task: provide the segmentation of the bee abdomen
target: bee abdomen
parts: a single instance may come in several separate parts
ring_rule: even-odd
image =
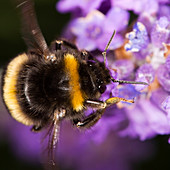
[[[28,56],[24,53],[20,55],[19,55],[12,60],[8,65],[5,72],[3,79],[3,90],[2,88],[3,94],[3,98],[4,102],[8,109],[12,117],[18,121],[26,125],[30,125],[34,124],[34,121],[30,118],[23,112],[18,100],[17,95],[17,86],[18,76],[22,67],[28,60]]]

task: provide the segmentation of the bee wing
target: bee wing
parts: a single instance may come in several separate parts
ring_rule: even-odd
[[[21,19],[22,31],[23,38],[28,47],[28,50],[36,52],[41,55],[45,55],[46,57],[49,53],[49,50],[47,44],[41,31],[38,24],[37,19],[34,8],[34,3],[31,1],[33,0],[16,0],[17,4],[17,9],[18,7],[21,15]]]

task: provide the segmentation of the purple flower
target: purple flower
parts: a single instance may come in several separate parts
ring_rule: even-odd
[[[170,21],[167,21],[169,20],[165,17],[161,17],[160,19],[156,21],[155,25],[154,25],[152,30],[151,33],[151,40],[152,44],[153,44],[157,47],[161,48],[162,47],[162,43],[168,43],[168,39],[170,36]]]
[[[151,102],[151,101],[144,99],[140,99],[137,104],[133,109],[127,109],[127,115],[130,121],[129,125],[126,129],[121,132],[120,131],[120,135],[127,136],[127,135],[135,138],[138,137],[142,140],[143,140],[154,137],[155,136],[158,134],[169,134],[170,132],[170,122],[166,114],[163,112],[152,103]]]
[[[91,50],[89,51],[94,50],[98,48],[99,50],[103,51],[111,36],[115,28],[117,32],[111,44],[110,45],[110,49],[114,49],[120,47],[123,43],[123,38],[118,32],[125,28],[128,23],[128,20],[129,16],[127,12],[118,8],[111,8],[108,12],[106,16],[99,11],[95,10],[90,13],[85,17],[77,18],[79,19],[74,20],[70,29],[73,34],[77,37],[76,42],[79,48],[82,49]],[[119,14],[120,18],[115,17]]]
[[[168,113],[168,109],[169,105],[168,100],[169,102],[169,93],[162,88],[161,87],[159,88],[153,92],[152,91],[152,95],[150,100],[161,112],[162,110],[162,115],[165,115],[169,123],[170,123],[170,117]]]
[[[147,88],[143,85],[119,85],[111,82],[107,87],[106,91],[101,96],[100,100],[104,101],[110,97],[118,96],[128,99],[134,99],[136,103],[130,104],[123,102],[114,105],[107,108],[101,119],[91,129],[84,132],[80,132],[71,128],[71,124],[66,121],[62,122],[60,137],[58,149],[59,155],[58,160],[60,160],[64,170],[69,168],[82,170],[89,169],[127,170],[133,169],[131,163],[138,158],[147,159],[151,153],[150,148],[143,143],[125,138],[126,135],[130,138],[138,138],[141,140],[151,139],[157,135],[170,135],[170,98],[169,94],[170,84],[170,57],[165,56],[166,51],[165,47],[169,41],[169,11],[168,0],[101,0],[60,0],[55,7],[61,12],[72,12],[72,18],[66,28],[63,37],[68,37],[75,42],[79,48],[89,50],[98,55],[98,52],[103,51],[111,36],[114,30],[116,30],[116,34],[109,48],[117,51],[110,51],[107,55],[107,61],[106,65],[114,79],[119,79],[134,80],[136,74],[136,81],[146,82],[151,85]],[[0,114],[0,121],[5,121],[0,123],[0,127],[1,134],[8,136],[12,148],[16,155],[30,162],[40,162],[40,152],[39,135],[30,132],[28,128],[14,121],[9,121],[8,118],[1,118]],[[129,10],[138,15],[137,21],[133,19],[131,23],[137,22],[133,28],[133,31],[127,34],[125,40],[124,35],[131,29],[128,25],[130,17]],[[127,38],[129,41],[125,46],[126,51],[122,52]],[[91,109],[84,113],[87,115],[95,110]],[[126,57],[128,53],[130,57]]]
[[[119,87],[119,91],[118,95],[119,97],[123,97],[127,99],[132,99],[137,100],[134,98],[137,98],[141,93],[137,91],[136,90],[134,86],[129,84],[130,85],[123,85]],[[127,104],[130,105],[132,104],[127,103],[123,103],[126,104],[127,107]]]
[[[168,114],[168,118],[170,119],[170,96],[168,96],[162,103],[161,105],[163,110]]]
[[[81,0],[61,0],[57,3],[56,7],[58,11],[63,12],[63,13],[72,11],[76,9],[76,8],[80,8],[83,12],[84,13],[86,14],[95,9],[99,8],[100,5],[103,0],[97,0],[91,1],[83,0],[79,1]]]
[[[126,37],[130,40],[125,46],[126,51],[135,52],[137,53],[132,53],[135,57],[132,64],[132,61],[126,59],[120,60],[111,60],[115,62],[110,62],[108,56],[108,64],[110,68],[117,69],[117,78],[124,79],[134,75],[134,64],[138,68],[136,73],[136,81],[147,82],[149,85],[155,81],[155,74],[158,75],[157,70],[160,65],[165,63],[165,59],[164,55],[165,51],[165,48],[162,48],[159,43],[159,48],[155,47],[153,40],[156,33],[159,38],[163,31],[159,32],[153,28],[153,24],[158,24],[162,28],[168,29],[166,19],[162,19],[156,20],[150,15],[157,12],[158,8],[158,1],[154,0],[150,3],[149,1],[144,1],[148,3],[146,4],[140,1],[136,1],[136,7],[133,3],[123,4],[124,1],[117,1],[115,0],[112,8],[107,12],[99,22],[93,15],[90,16],[91,20],[87,19],[89,15],[85,18],[79,18],[73,23],[72,32],[77,38],[77,43],[80,48],[86,48],[87,50],[91,50],[98,49],[102,51],[107,43],[112,32],[112,27],[118,29],[116,30],[121,38],[120,44],[122,44],[123,40],[120,33],[126,29],[129,17],[128,12],[120,8],[131,10],[135,10],[133,11],[140,15],[141,22],[137,22],[133,27],[133,31],[127,34]],[[157,134],[168,134],[167,117],[162,113],[164,113],[162,109],[159,104],[159,109],[151,101],[152,96],[147,102],[146,100],[147,106],[156,111],[157,111],[157,117],[162,116],[163,121],[166,122],[165,127],[156,120],[154,120],[148,112],[143,118],[142,116],[138,119],[134,120],[134,125],[135,129],[131,128],[133,120],[126,108],[127,115],[127,119],[130,123],[128,128],[124,127],[125,128],[120,134],[128,135],[132,137],[139,137],[143,140],[154,136]],[[147,86],[141,85],[117,86],[117,83],[114,87],[112,84],[107,86],[106,92],[102,95],[101,99],[106,100],[109,96],[111,91],[113,96],[120,96],[126,98],[137,98],[135,108],[132,104],[133,112],[141,114],[145,108],[141,107],[142,103],[145,101],[148,94],[152,95],[152,87],[144,90],[146,91],[142,93],[138,92],[142,90]],[[117,122],[116,125],[110,126],[106,128],[108,130],[101,129],[99,135],[96,136],[96,139],[100,139],[105,138],[105,134],[112,128],[119,127]],[[92,48],[86,47],[87,42],[92,42],[93,46],[91,45]],[[167,38],[159,40],[161,44],[167,42]],[[114,49],[120,46],[113,46],[113,42],[112,42],[109,48]],[[126,107],[124,104],[121,104],[117,107],[119,108]],[[146,13],[142,13],[146,8],[150,8]],[[115,21],[114,16],[120,16],[120,18]],[[147,122],[149,127],[145,127],[145,131],[142,131],[143,126],[147,126]],[[100,130],[100,122],[96,126]],[[105,118],[105,122],[107,121],[109,126],[109,120]],[[149,63],[145,63],[145,59],[149,61]],[[108,108],[106,115],[110,113]],[[126,20],[123,23],[123,17]],[[117,40],[116,36],[113,41]],[[102,20],[102,25],[99,24]],[[120,6],[124,4],[124,7]],[[112,20],[116,22],[112,23]],[[146,23],[147,27],[144,27]],[[83,46],[81,44],[83,40]],[[139,57],[141,61],[138,61]],[[151,92],[148,91],[150,88]],[[86,37],[83,35],[88,35]],[[167,80],[165,84],[167,85]],[[115,108],[117,106],[112,106]],[[137,124],[135,124],[136,120]],[[155,124],[152,122],[156,122]],[[137,125],[139,122],[139,126]],[[140,130],[140,126],[142,127]],[[95,138],[95,134],[93,137]]]
[[[129,43],[125,44],[125,49],[132,52],[136,51],[137,52],[133,54],[136,58],[144,61],[144,59],[147,59],[150,63],[154,69],[157,69],[160,65],[165,63],[165,53],[169,50],[165,47],[167,46],[166,44],[169,40],[168,41],[167,34],[163,39],[163,35],[165,32],[169,34],[169,31],[167,25],[167,19],[163,18],[159,22],[162,27],[167,27],[167,29],[164,29],[166,31],[163,31],[163,29],[158,29],[160,30],[156,32],[152,31],[154,30],[149,30],[148,35],[150,35],[150,37],[148,37],[145,33],[146,37],[147,38],[143,38],[139,33],[140,37],[139,35],[140,38],[138,39],[135,37],[136,35],[133,31],[126,35],[129,40]],[[156,35],[155,42],[151,41],[148,40],[153,39],[154,39],[154,35],[155,37]],[[157,46],[156,47],[154,43],[156,43],[159,45],[159,49]],[[158,23],[158,21],[154,21],[152,25],[156,23]],[[145,32],[147,33],[147,30],[143,32]],[[145,47],[144,49],[144,46],[147,46],[147,48]],[[144,22],[145,20],[141,21]],[[156,40],[157,38],[157,42]]]
[[[164,16],[168,18],[169,21],[170,19],[170,12],[169,8],[170,8],[168,4],[167,5],[165,4],[161,4],[159,7],[159,11],[158,15],[159,17],[163,17]]]
[[[140,66],[138,70],[137,69],[136,77],[136,81],[138,81],[145,82],[149,84],[153,82],[154,80],[155,71],[154,71],[153,67],[149,64],[145,64],[141,66]],[[135,89],[139,91],[144,89],[146,86],[147,85],[135,85]]]
[[[157,0],[134,0],[136,1],[132,0],[111,0],[112,5],[115,6],[119,7],[126,10],[132,10],[137,14],[143,13],[146,12],[144,13],[155,14],[158,10],[158,4]]]
[[[160,3],[169,3],[169,0],[156,0]]]
[[[125,46],[125,49],[128,51],[134,52],[138,52],[142,49],[147,47],[149,40],[147,31],[145,27],[142,23],[138,22],[134,25],[133,30],[133,31],[127,34],[126,33],[126,37],[130,40],[129,41]]]
[[[158,80],[159,82],[166,91],[170,92],[170,73],[165,65],[166,64],[162,65],[158,68],[157,72]]]
[[[93,11],[85,18],[79,18],[73,22],[71,29],[71,32],[75,35],[77,36],[77,44],[80,49],[82,49],[84,48],[91,51],[92,50],[97,48],[97,45],[96,40],[100,38],[103,33],[103,28],[101,23],[103,23],[105,18],[105,16],[101,13],[98,11]]]
[[[148,50],[148,56],[147,56],[150,61],[150,63],[155,70],[158,69],[159,66],[165,63],[166,60],[164,54],[166,50],[165,48],[163,49],[158,48],[151,44],[150,43],[150,48]]]
[[[123,59],[125,60],[118,60],[113,63],[112,68],[116,69],[118,73],[118,78],[120,79],[124,79],[130,76],[130,75],[133,71],[134,70],[134,66],[132,62],[133,61],[127,60]]]
[[[166,64],[165,62],[166,67],[168,70],[169,73],[170,71],[170,55],[169,55],[166,60]]]
[[[155,22],[155,16],[150,16],[150,15],[146,13],[142,13],[138,18],[138,22],[141,22],[144,26],[145,24],[146,31],[147,29],[147,31],[149,35],[153,27],[153,25]]]
[[[168,96],[168,92],[166,91],[161,87],[159,87],[159,88],[153,91],[152,94],[151,98],[150,99],[154,105],[156,105],[164,114],[164,109],[162,110],[162,103],[164,102],[164,101]]]
[[[138,137],[143,140],[154,137],[158,134],[169,134],[170,130],[169,126],[170,122],[169,116],[162,110],[164,110],[161,104],[165,99],[170,88],[170,75],[167,67],[169,59],[165,60],[165,53],[167,49],[162,44],[167,42],[168,38],[167,39],[168,25],[167,18],[163,17],[155,21],[149,22],[151,26],[155,23],[155,27],[149,30],[148,35],[147,32],[148,31],[145,27],[145,30],[147,38],[145,39],[141,36],[142,41],[138,41],[133,39],[133,34],[129,33],[128,36],[129,41],[128,48],[125,44],[125,49],[133,52],[137,48],[138,53],[133,53],[134,56],[140,56],[141,62],[136,62],[139,67],[136,73],[136,81],[140,81],[150,83],[148,84],[155,82],[147,89],[145,89],[145,93],[141,94],[138,101],[136,102],[136,106],[130,110],[127,107],[127,116],[130,122],[128,128],[124,129],[120,134],[124,136]],[[135,89],[139,91],[146,87],[142,85],[135,85]],[[142,64],[146,58],[149,64]],[[147,45],[147,48],[142,47],[141,44]],[[164,102],[165,108],[167,105],[167,101]],[[147,95],[152,96],[147,100]],[[159,25],[158,29],[156,29],[156,24]],[[160,90],[154,89],[160,87]],[[136,115],[132,115],[131,113],[136,113]],[[145,23],[146,19],[141,22]],[[161,85],[159,87],[158,80]],[[158,81],[154,78],[157,77]],[[162,89],[163,87],[167,92]],[[156,39],[153,41],[154,37]],[[151,38],[151,42],[149,38]],[[154,44],[157,43],[157,45]]]
[[[108,11],[106,15],[106,19],[103,25],[105,27],[105,31],[112,32],[113,32],[113,29],[117,31],[115,32],[118,32],[124,30],[128,24],[129,18],[129,13],[127,11],[117,7],[114,7],[112,8]],[[116,17],[119,16],[118,18]]]

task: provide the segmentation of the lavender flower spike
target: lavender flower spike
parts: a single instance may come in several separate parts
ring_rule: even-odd
[[[153,82],[154,81],[155,73],[154,69],[153,68],[150,64],[143,64],[142,67],[141,65],[137,71],[136,76],[136,81],[140,81],[145,82],[149,84]],[[139,91],[143,90],[146,86],[144,85],[136,85],[135,88],[138,92]]]
[[[133,30],[133,31],[127,34],[126,33],[126,38],[130,40],[129,41],[126,45],[125,43],[125,50],[128,51],[135,52],[139,52],[141,49],[146,48],[149,42],[148,34],[146,29],[144,25],[140,22],[138,22],[134,25]]]
[[[170,73],[167,68],[165,64],[163,64],[158,68],[157,73],[157,77],[159,82],[164,89],[165,90],[168,92],[170,92]]]
[[[161,48],[159,47],[163,47],[162,43],[169,43],[168,40],[170,36],[170,22],[167,17],[161,17],[160,19],[156,21],[155,25],[154,25],[152,30],[151,33],[151,40],[152,42],[155,46]]]
[[[80,9],[82,10],[84,14],[88,14],[89,12],[98,8],[102,2],[104,0],[97,0],[91,1],[83,0],[79,1],[81,0],[61,0],[57,2],[56,6],[57,10],[61,12],[62,13],[70,12],[71,11],[75,11],[76,9]]]
[[[81,49],[85,49],[90,51],[95,49],[98,47],[97,42],[98,39],[102,36],[103,32],[103,23],[105,19],[105,15],[100,12],[100,11],[95,10],[91,12],[85,17],[81,17],[73,21],[71,28],[71,32],[77,37],[77,46]]]
[[[170,120],[170,96],[169,96],[162,102],[162,106],[161,104],[163,110],[167,112],[168,113],[168,117]]]

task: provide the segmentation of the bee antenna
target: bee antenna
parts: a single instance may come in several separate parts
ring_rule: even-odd
[[[118,82],[120,84],[136,84],[149,85],[148,83],[144,82],[130,81],[120,80],[116,80],[112,78],[110,79],[114,82]]]
[[[112,35],[104,50],[102,53],[102,54],[104,58],[104,63],[106,63],[106,53],[110,45],[112,40],[116,33],[116,31],[114,30]]]

